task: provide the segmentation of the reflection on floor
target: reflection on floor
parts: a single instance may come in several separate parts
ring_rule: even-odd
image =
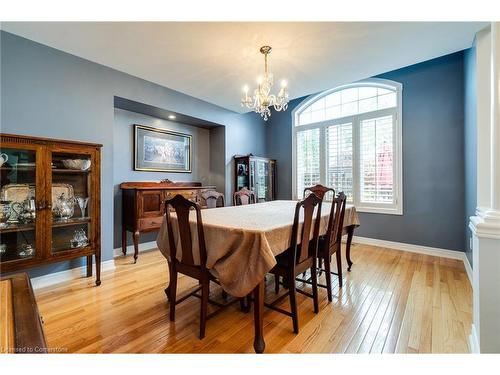
[[[264,316],[264,330],[267,353],[279,352],[292,353],[312,352],[363,353],[371,352],[448,353],[468,352],[467,338],[470,330],[472,310],[472,291],[463,264],[459,261],[363,245],[353,245],[352,256],[354,263],[352,273],[345,272],[345,285],[340,291],[335,280],[334,302],[328,305],[325,290],[320,289],[320,313],[313,314],[311,299],[298,294],[300,333],[296,336],[292,331],[291,319],[266,308]],[[168,277],[166,261],[158,251],[143,253],[135,266],[131,256],[116,259],[116,270],[103,273],[101,287],[94,287],[92,278],[83,278],[54,287],[37,290],[36,295],[40,310],[45,322],[45,331],[49,346],[63,348],[70,352],[97,353],[125,352],[132,353],[200,353],[253,352],[253,313],[241,313],[236,303],[208,321],[205,340],[198,340],[199,299],[191,298],[177,306],[176,323],[168,321],[168,305],[164,292]],[[181,276],[178,295],[197,285],[195,281]],[[274,299],[272,275],[268,277],[268,298]],[[214,299],[220,298],[220,288],[214,284],[211,290]],[[288,309],[288,300],[284,299],[280,307]]]

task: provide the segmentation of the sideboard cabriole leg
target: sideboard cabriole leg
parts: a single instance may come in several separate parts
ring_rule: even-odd
[[[123,255],[126,255],[127,251],[127,230],[124,228],[122,228],[122,251]]]
[[[139,231],[135,231],[133,234],[134,250],[134,264],[137,262],[138,256],[139,239],[140,233]]]

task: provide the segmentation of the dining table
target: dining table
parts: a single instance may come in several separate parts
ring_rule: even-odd
[[[262,353],[266,349],[263,331],[263,319],[265,276],[276,263],[275,257],[289,248],[295,209],[298,201],[290,200],[276,200],[261,203],[205,209],[201,211],[207,258],[206,266],[219,281],[224,291],[235,297],[243,297],[252,294],[254,302],[254,321],[255,333],[253,346],[256,353]],[[344,217],[343,234],[347,235],[345,250],[349,272],[353,263],[350,256],[350,250],[354,229],[360,225],[358,215],[354,206],[347,204]],[[157,245],[162,254],[169,260],[170,255],[167,225],[164,217],[157,239]],[[199,257],[195,210],[190,213],[190,221],[194,261],[199,263]],[[320,235],[326,234],[331,207],[330,202],[323,202],[321,208]],[[171,214],[177,258],[181,259],[181,250],[176,223],[175,214]],[[298,225],[303,221],[302,209]]]

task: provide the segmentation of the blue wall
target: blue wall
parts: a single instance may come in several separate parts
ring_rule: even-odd
[[[403,180],[404,212],[403,216],[365,213],[360,214],[361,225],[355,234],[360,236],[461,251],[465,250],[464,219],[465,214],[464,203],[465,199],[464,186],[464,55],[463,51],[380,75],[378,77],[403,83]],[[273,113],[267,127],[266,147],[269,157],[277,159],[278,171],[278,199],[290,199],[292,195],[292,123],[291,112],[305,97],[291,101],[289,110],[285,112]]]
[[[470,245],[471,233],[468,227],[469,217],[475,215],[475,211],[477,204],[477,134],[476,111],[476,50],[475,47],[464,51],[464,151],[465,197],[465,217],[464,221],[465,231],[465,244],[466,254],[471,265],[472,265],[472,249]]]
[[[240,115],[222,108],[164,87],[2,31],[0,35],[1,53],[1,132],[103,143],[102,152],[102,251],[103,261],[113,258],[113,190],[114,108],[114,95],[128,99],[210,121],[225,126],[226,147],[220,151],[225,154],[225,176],[226,192],[231,191],[232,179],[231,157],[235,154],[246,153],[265,154],[265,127],[259,117],[252,114]],[[31,271],[32,276],[62,270],[82,264],[78,261],[54,265]]]

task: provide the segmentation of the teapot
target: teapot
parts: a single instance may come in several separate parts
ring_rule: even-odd
[[[62,220],[67,220],[73,216],[74,215],[74,211],[75,199],[71,197],[67,198],[65,197],[65,193],[60,193],[62,194],[57,197],[55,206],[53,212]]]

